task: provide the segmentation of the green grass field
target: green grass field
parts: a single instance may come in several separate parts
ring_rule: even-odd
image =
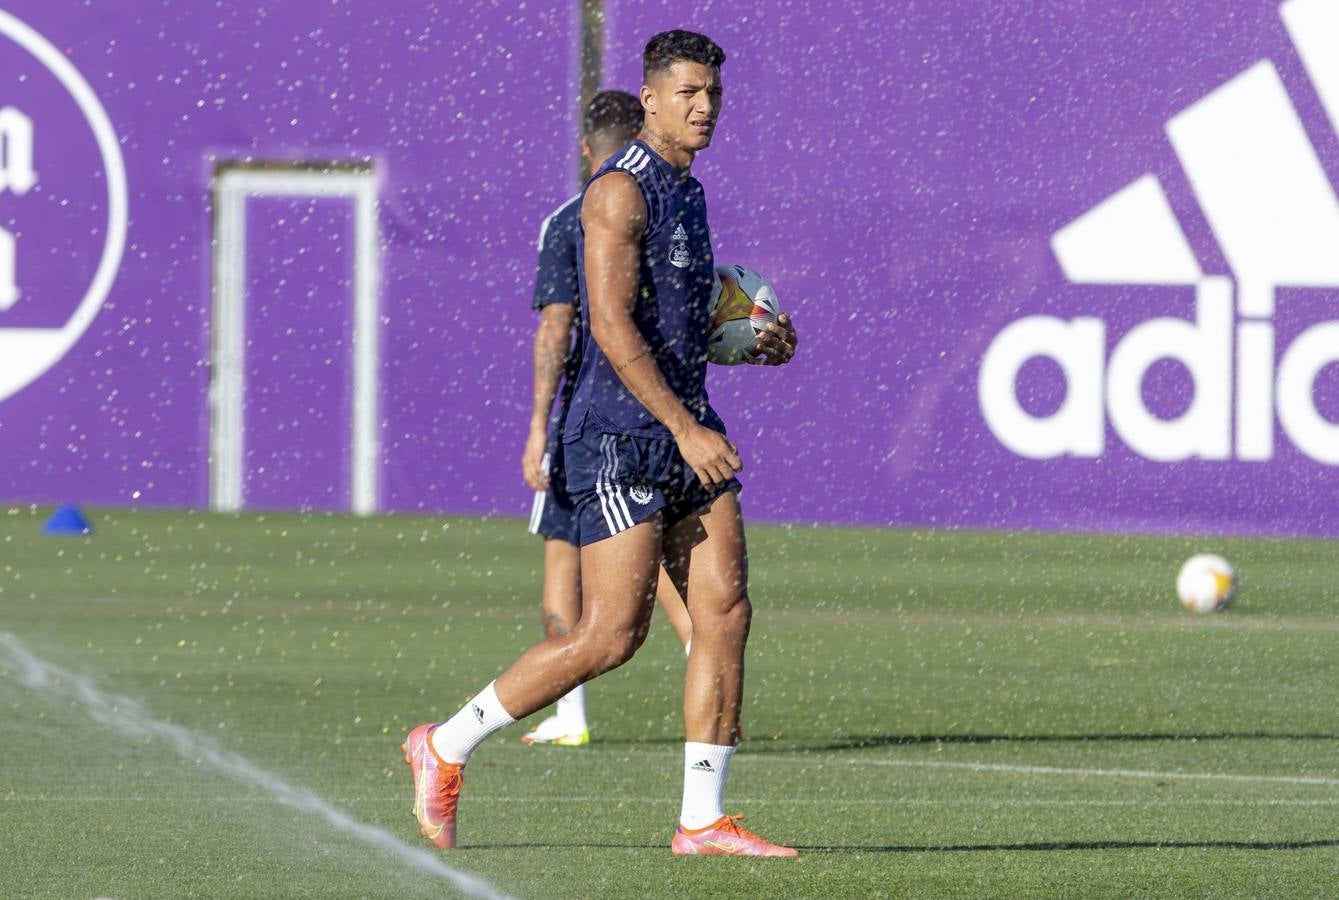
[[[1339,543],[759,527],[750,529],[755,625],[749,653],[745,741],[733,764],[726,806],[768,837],[803,847],[800,860],[676,859],[667,851],[680,792],[682,652],[662,618],[638,658],[589,688],[594,744],[582,749],[521,747],[519,725],[493,738],[471,761],[461,808],[461,849],[439,858],[521,897],[740,896],[1335,896],[1339,866]],[[449,715],[538,635],[539,547],[517,520],[206,515],[159,511],[93,510],[93,538],[46,538],[39,533],[47,510],[0,509],[0,768],[0,897],[429,897],[453,893],[450,884],[223,771],[210,756],[112,723],[119,714],[168,721],[411,845],[425,847],[410,813],[411,780],[396,747],[415,723]],[[1180,611],[1171,589],[1180,560],[1202,548],[1225,554],[1244,576],[1239,604],[1225,614],[1196,618]],[[72,674],[28,684],[15,648]],[[110,695],[134,699],[142,710],[105,709]],[[85,675],[101,694],[80,694]]]

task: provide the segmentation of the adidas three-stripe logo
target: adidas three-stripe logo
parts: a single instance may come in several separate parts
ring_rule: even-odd
[[[635,175],[641,172],[650,161],[650,156],[647,152],[633,144],[615,166],[625,170]]]
[[[702,760],[694,764],[690,767],[694,770],[709,772],[714,772],[714,769],[707,758]]]
[[[1339,289],[1339,196],[1314,143],[1328,125],[1339,133],[1339,4],[1333,0],[1287,0],[1280,5],[1281,18],[1324,114],[1305,122],[1274,62],[1263,58],[1171,116],[1162,128],[1182,171],[1145,172],[1054,233],[1050,245],[1067,280],[1073,284],[1175,286],[1194,290],[1194,319],[1166,316],[1144,319],[1110,346],[1105,318],[1033,315],[1013,321],[995,336],[982,359],[978,383],[980,409],[992,433],[1009,450],[1028,459],[1103,457],[1108,427],[1139,457],[1172,464],[1187,459],[1267,462],[1275,457],[1276,423],[1300,453],[1321,464],[1339,466],[1339,423],[1328,420],[1316,406],[1316,381],[1325,367],[1339,362],[1339,317],[1312,324],[1280,347],[1273,320],[1279,288]],[[1058,362],[1065,380],[1064,404],[1049,415],[1035,415],[1020,404],[1014,382],[1023,365],[1036,356]],[[1166,419],[1147,407],[1142,390],[1145,373],[1164,358],[1179,362],[1193,378],[1189,405],[1176,417]],[[1185,185],[1181,195],[1198,206],[1229,272],[1215,272],[1194,248],[1164,186],[1164,176]]]
[[[617,438],[613,435],[604,435],[601,440],[601,451],[603,463],[596,478],[595,487],[600,504],[602,513],[611,536],[629,528],[634,524],[629,508],[623,496],[621,485],[614,481],[619,471],[619,461],[615,444]]]

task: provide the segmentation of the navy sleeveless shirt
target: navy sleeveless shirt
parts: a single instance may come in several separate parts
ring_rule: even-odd
[[[532,306],[536,311],[553,304],[579,306],[578,246],[580,199],[580,193],[566,201],[545,218],[540,229],[538,262]],[[577,333],[571,349],[563,364],[563,382],[555,413],[551,418],[548,438],[550,447],[561,439],[580,363],[583,345],[580,315],[575,320]]]
[[[645,203],[647,218],[641,246],[637,292],[632,316],[668,385],[698,422],[722,432],[725,426],[710,405],[705,388],[708,332],[715,273],[704,193],[700,182],[668,163],[641,140],[634,140],[609,158],[587,182],[581,197],[597,179],[617,171],[634,178]],[[628,390],[591,334],[583,229],[578,238],[578,263],[583,342],[581,363],[569,409],[565,440],[577,440],[584,425],[602,432],[660,438],[670,437],[669,431]]]

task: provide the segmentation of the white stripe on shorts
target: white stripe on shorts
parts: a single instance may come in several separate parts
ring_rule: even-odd
[[[611,506],[615,499],[622,512],[624,520],[627,524],[623,527],[630,528],[634,523],[628,507],[621,491],[621,485],[611,480],[609,487],[611,495]],[[609,442],[607,454],[612,466],[611,479],[618,477],[619,467],[616,446],[616,440],[613,436],[609,436]]]
[[[528,530],[530,534],[538,534],[539,529],[543,514],[547,495],[547,491],[535,491],[535,494],[529,524]]]
[[[546,491],[536,491],[531,513],[528,530],[530,534],[537,534],[542,520],[547,493]],[[551,456],[546,451],[541,460],[541,469],[546,476],[550,474]]]
[[[621,486],[613,483],[610,487],[613,495],[621,509],[624,517],[628,524],[626,527],[630,527],[634,524],[628,507],[621,491]]]
[[[600,502],[602,511],[611,536],[615,535],[625,528],[619,519],[617,510],[606,495],[607,485],[607,475],[610,468],[609,459],[606,449],[611,436],[602,436],[601,448],[605,461],[597,475],[595,486]]]

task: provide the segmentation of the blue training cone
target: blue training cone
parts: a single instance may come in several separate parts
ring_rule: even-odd
[[[49,535],[69,535],[80,536],[93,534],[93,526],[75,504],[64,504],[57,509],[44,525],[43,533]]]

